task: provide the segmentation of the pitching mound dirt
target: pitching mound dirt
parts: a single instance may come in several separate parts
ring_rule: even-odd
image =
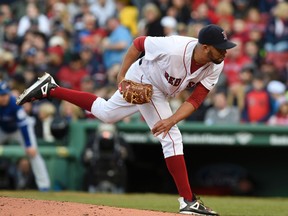
[[[20,198],[0,197],[0,215],[3,216],[177,216],[180,214],[144,210],[140,210],[120,208],[114,207],[100,206],[88,204],[73,203],[69,202],[57,201],[51,201],[28,199]]]

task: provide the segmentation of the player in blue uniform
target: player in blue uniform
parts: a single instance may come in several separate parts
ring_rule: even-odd
[[[50,181],[46,166],[44,161],[42,157],[37,150],[37,141],[34,130],[34,121],[28,116],[23,107],[16,105],[16,99],[11,93],[7,82],[0,80],[0,145],[3,145],[4,142],[8,140],[14,140],[20,143],[25,149],[26,154],[29,158],[38,188],[41,191],[46,191],[50,189]]]

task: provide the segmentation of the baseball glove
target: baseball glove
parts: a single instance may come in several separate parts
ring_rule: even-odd
[[[118,88],[124,99],[128,102],[134,104],[142,104],[150,102],[152,96],[153,90],[152,85],[150,84],[144,84],[135,82],[131,80],[123,79],[119,84]]]

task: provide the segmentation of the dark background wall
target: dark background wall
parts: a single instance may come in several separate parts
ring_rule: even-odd
[[[246,171],[247,180],[253,184],[253,189],[249,194],[257,196],[288,196],[288,173],[287,169],[288,161],[288,147],[253,147],[231,146],[219,146],[185,145],[184,149],[186,162],[191,184],[195,192],[207,194],[224,194],[222,195],[232,194],[241,195],[241,191],[234,191],[235,187],[228,189],[229,176],[231,185],[235,183],[237,176],[244,176]],[[132,146],[135,160],[127,163],[128,171],[128,183],[127,192],[145,192],[168,193],[177,193],[174,183],[166,167],[161,148],[161,145],[144,145],[138,144]],[[205,175],[210,175],[214,176],[214,184],[207,186],[207,178],[205,179],[206,185],[204,185],[202,181],[206,172],[202,170],[210,166],[210,172]],[[221,174],[226,183],[221,182]],[[200,176],[201,170],[203,171],[202,178]],[[211,169],[215,168],[213,175]],[[215,173],[220,174],[215,177]]]

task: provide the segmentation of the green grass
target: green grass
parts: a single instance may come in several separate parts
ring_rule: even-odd
[[[93,194],[77,192],[47,192],[47,193],[35,191],[0,191],[0,196],[16,197],[21,198],[28,198],[44,200],[66,201],[73,202],[119,207],[127,208],[142,209],[176,213],[179,207],[176,195],[158,194]],[[205,204],[218,212],[223,216],[288,216],[288,198],[266,198],[244,197],[225,197],[201,196],[201,198],[205,203]]]

